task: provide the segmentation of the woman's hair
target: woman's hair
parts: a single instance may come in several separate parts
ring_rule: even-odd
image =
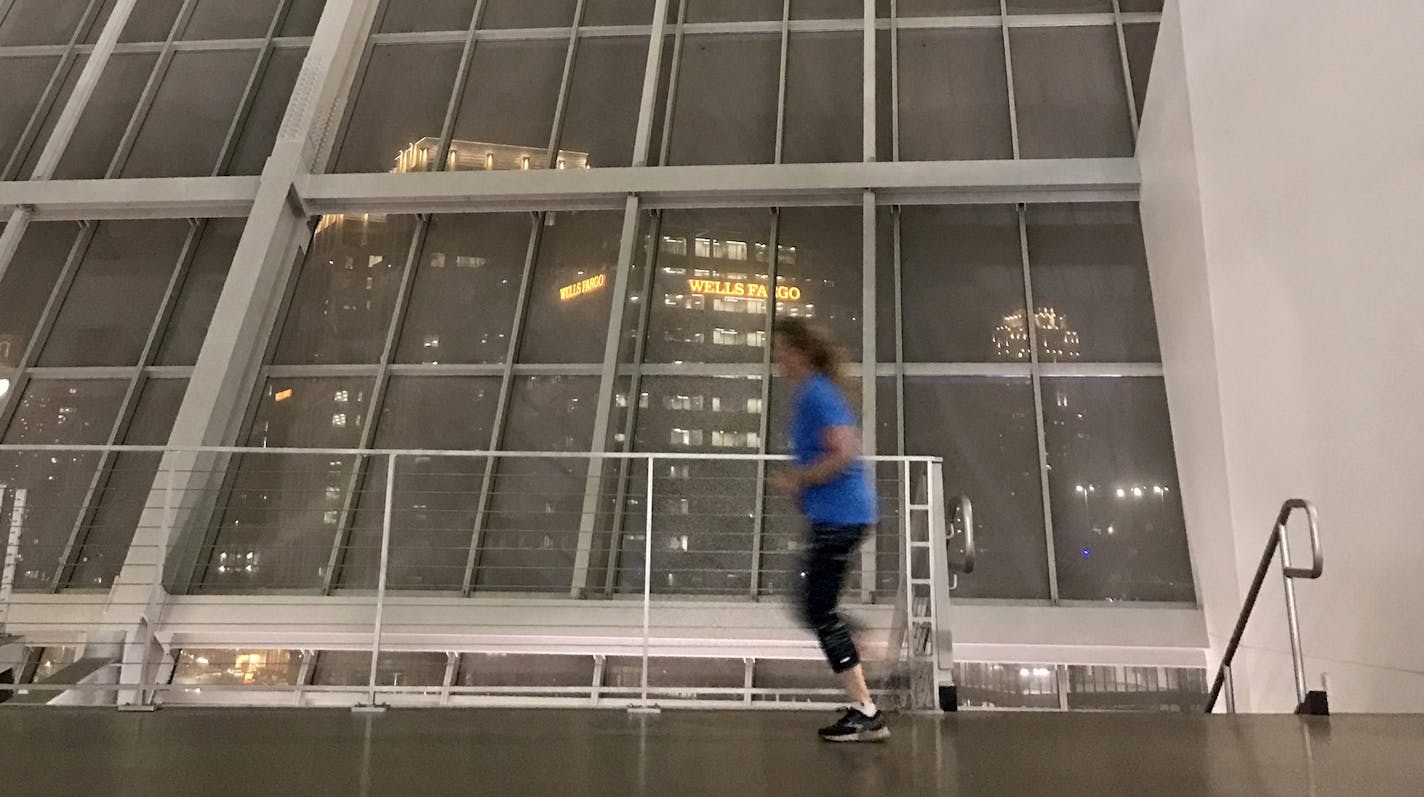
[[[842,364],[845,358],[842,349],[820,328],[797,318],[777,319],[772,329],[776,338],[782,345],[790,345],[804,354],[815,371],[839,383],[842,378]]]

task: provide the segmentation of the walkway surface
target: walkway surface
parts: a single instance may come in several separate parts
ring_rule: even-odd
[[[920,795],[1424,795],[1424,717],[1337,716],[1326,720],[1278,716],[1208,717],[1195,715],[990,713],[897,717],[894,738],[884,745],[832,746],[813,738],[820,714],[670,711],[658,716],[630,716],[620,711],[508,710],[406,710],[371,716],[337,710],[167,709],[151,714],[122,714],[112,710],[13,707],[0,709],[0,793],[23,795],[486,795],[589,796]]]

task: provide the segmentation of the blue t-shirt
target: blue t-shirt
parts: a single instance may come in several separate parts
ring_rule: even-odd
[[[857,422],[851,406],[832,381],[824,375],[817,374],[803,383],[797,390],[793,417],[790,429],[797,463],[804,467],[815,463],[825,454],[824,437],[828,429],[840,426],[855,427]],[[878,520],[877,501],[873,485],[867,477],[864,464],[857,459],[840,475],[825,483],[807,487],[802,494],[802,511],[812,523],[843,526],[874,524]]]

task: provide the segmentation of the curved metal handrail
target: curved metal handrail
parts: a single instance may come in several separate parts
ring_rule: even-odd
[[[1293,579],[1318,579],[1323,571],[1323,551],[1320,541],[1318,514],[1312,501],[1297,498],[1285,501],[1279,512],[1216,676],[1204,710],[1210,714],[1231,676],[1231,668],[1267,573],[1279,546],[1281,553],[1282,571],[1298,704],[1297,712],[1322,713],[1326,711],[1323,692],[1317,705],[1307,703],[1312,694],[1306,687],[1304,660]],[[1308,520],[1312,562],[1309,568],[1293,567],[1290,557],[1287,524],[1297,510],[1304,511]],[[1228,693],[1228,708],[1234,711],[1234,697]]]

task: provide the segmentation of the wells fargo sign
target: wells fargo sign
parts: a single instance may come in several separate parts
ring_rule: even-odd
[[[607,285],[607,274],[601,274],[561,288],[559,293],[561,301],[569,301],[582,295],[602,289]]]
[[[765,284],[748,282],[736,282],[696,279],[689,279],[689,289],[692,294],[737,297],[755,299],[768,299],[768,289]],[[800,301],[802,294],[800,288],[789,286],[776,286],[775,294],[776,300],[791,301]]]

